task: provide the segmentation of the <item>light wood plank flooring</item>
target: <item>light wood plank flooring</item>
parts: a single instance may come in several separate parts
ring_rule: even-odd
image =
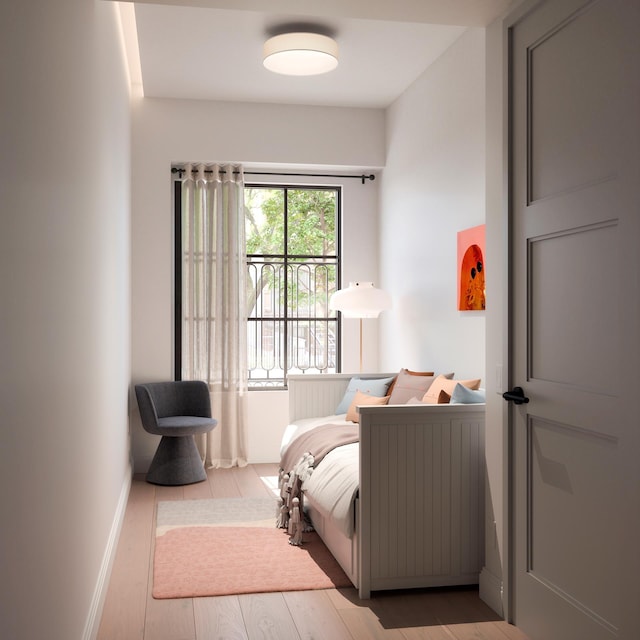
[[[181,487],[161,487],[146,483],[141,475],[134,477],[97,640],[299,640],[353,640],[370,639],[405,640],[528,640],[519,630],[503,621],[479,599],[476,589],[443,589],[377,593],[369,600],[359,600],[355,589],[275,593],[207,598],[156,600],[151,597],[155,508],[158,501],[224,497],[261,496],[271,491],[277,471],[276,465],[259,465],[224,470],[209,470],[207,482]]]

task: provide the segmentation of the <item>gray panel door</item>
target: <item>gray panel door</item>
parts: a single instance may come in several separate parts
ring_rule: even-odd
[[[640,639],[640,403],[640,209],[640,2],[636,0],[552,0],[535,4],[510,30],[511,159],[511,246],[512,384],[523,388],[529,403],[511,404],[513,557],[512,572],[514,622],[534,640]]]

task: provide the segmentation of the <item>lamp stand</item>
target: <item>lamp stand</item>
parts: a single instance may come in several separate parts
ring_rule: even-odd
[[[360,373],[362,373],[363,353],[363,322],[362,318],[359,319],[360,327],[359,326],[360,332],[359,341],[360,357],[359,361],[360,367]]]

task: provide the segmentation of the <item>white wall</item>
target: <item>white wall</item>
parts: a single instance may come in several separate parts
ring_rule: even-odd
[[[97,625],[112,550],[130,482],[127,403],[129,371],[129,193],[130,123],[128,86],[120,43],[116,4],[81,0],[60,0],[56,2],[2,3],[0,11],[0,59],[2,82],[1,150],[3,161],[0,177],[2,228],[0,235],[0,403],[2,434],[0,449],[0,563],[2,574],[0,597],[0,637],[15,640],[41,638],[60,640],[89,638]]]
[[[403,367],[419,370],[454,371],[457,377],[485,377],[485,312],[457,312],[456,272],[457,232],[485,222],[485,178],[484,29],[470,29],[425,72],[387,111],[387,157],[381,187],[380,255],[382,286],[393,293],[394,308],[380,317],[381,367],[390,371]],[[488,279],[492,278],[493,264],[487,259],[486,271]]]
[[[132,231],[132,383],[172,378],[173,372],[173,259],[172,252],[173,226],[170,166],[175,162],[242,162],[247,168],[272,169],[314,169],[321,173],[343,173],[353,169],[376,169],[384,164],[384,112],[380,110],[351,109],[137,98],[133,103]],[[377,280],[377,236],[378,180],[363,185],[357,180],[330,179],[327,183],[344,185],[344,279]],[[278,461],[279,437],[287,423],[287,392],[251,392],[249,399],[249,454],[251,462]],[[148,435],[141,427],[133,395],[132,437],[136,472],[146,470],[157,445],[157,437]],[[344,368],[353,370],[358,368],[357,324],[345,322]],[[368,366],[377,368],[376,335],[370,331],[367,344]]]

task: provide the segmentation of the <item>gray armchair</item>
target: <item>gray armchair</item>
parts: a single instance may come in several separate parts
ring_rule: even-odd
[[[147,482],[163,485],[182,485],[195,483],[205,480],[207,476],[194,439],[195,434],[205,433],[216,427],[217,421],[211,417],[210,397],[207,383],[200,381],[176,381],[139,384],[134,386],[143,427],[149,433],[162,436],[146,477]]]

